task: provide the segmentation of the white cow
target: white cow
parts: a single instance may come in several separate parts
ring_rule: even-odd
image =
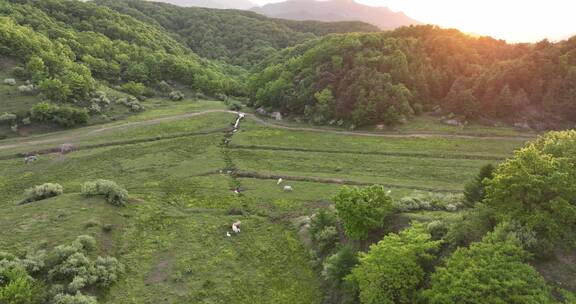
[[[280,177],[277,182],[277,185],[280,185],[283,181],[282,177],[281,179]]]
[[[292,192],[293,190],[292,186],[287,185],[283,187],[283,190],[286,192]]]
[[[234,233],[240,233],[240,229],[241,221],[237,220],[239,221],[234,222],[232,225],[232,229]]]

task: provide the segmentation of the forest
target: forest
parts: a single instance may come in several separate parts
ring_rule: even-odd
[[[576,42],[574,38],[556,44],[545,41],[534,44],[509,44],[489,37],[473,38],[455,30],[442,29],[432,26],[412,26],[380,33],[333,35],[284,50],[261,65],[259,72],[251,76],[249,92],[255,106],[269,107],[304,116],[320,124],[339,122],[357,126],[381,123],[392,125],[401,123],[420,113],[438,110],[445,114],[456,114],[462,122],[469,121],[501,122],[523,124],[542,129],[560,127],[562,122],[574,123],[574,105],[576,76]]]

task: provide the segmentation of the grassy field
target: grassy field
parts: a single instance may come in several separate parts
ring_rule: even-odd
[[[483,164],[502,160],[523,143],[522,138],[461,138],[448,136],[425,137],[383,137],[288,130],[262,124],[250,117],[242,122],[240,131],[234,134],[230,147],[222,147],[225,132],[236,116],[225,111],[223,103],[205,101],[176,103],[153,99],[149,101],[149,110],[120,121],[25,138],[0,140],[0,200],[0,249],[19,253],[32,246],[54,246],[73,239],[80,234],[91,234],[99,240],[99,253],[117,256],[127,267],[127,272],[109,292],[100,296],[103,303],[272,303],[321,303],[323,296],[318,268],[313,264],[292,223],[297,218],[330,206],[329,199],[339,190],[338,180],[382,184],[390,187],[393,198],[400,198],[422,188],[437,191],[459,191]],[[81,183],[99,178],[110,179],[126,187],[131,199],[125,208],[113,207],[100,198],[86,198],[80,194]],[[24,205],[17,205],[25,189],[46,182],[60,183],[65,189],[65,195]],[[17,153],[54,147],[65,142],[76,144],[79,150],[66,155],[44,154],[34,163],[24,166],[21,157],[9,157]],[[451,219],[459,215],[446,212],[421,212],[402,215],[409,220],[427,221],[438,218]],[[242,234],[226,237],[232,222],[242,219]],[[275,178],[265,178],[266,174],[302,178],[277,185]],[[257,174],[253,177],[226,174],[231,169]],[[291,185],[295,190],[289,193],[282,191],[283,185]],[[242,195],[233,194],[232,189],[239,186]]]

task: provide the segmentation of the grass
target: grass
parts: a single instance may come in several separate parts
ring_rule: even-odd
[[[252,121],[248,121],[243,124],[243,128],[234,139],[233,143],[241,145],[256,145],[276,147],[301,148],[366,152],[422,153],[434,156],[467,155],[471,156],[508,157],[514,149],[521,147],[527,139],[457,138],[439,136],[433,137],[393,137],[359,136],[344,134],[309,132],[267,128]]]
[[[6,139],[0,146],[0,156],[52,147],[64,142],[72,142],[81,149],[66,155],[45,154],[35,163],[24,165],[21,158],[0,159],[0,250],[23,252],[26,248],[40,244],[50,247],[69,241],[81,234],[94,235],[100,243],[99,253],[118,257],[127,267],[127,272],[118,283],[99,297],[102,303],[321,303],[324,297],[318,268],[313,264],[291,221],[331,205],[329,201],[342,185],[334,183],[286,180],[279,186],[276,179],[239,178],[221,171],[227,167],[263,174],[276,174],[303,177],[339,178],[352,181],[393,185],[391,196],[397,199],[410,194],[418,187],[456,191],[485,163],[508,156],[524,141],[516,139],[475,139],[442,137],[410,138],[374,137],[286,130],[263,126],[249,119],[245,120],[231,142],[242,147],[222,148],[223,132],[195,135],[191,133],[228,128],[235,117],[232,113],[216,112],[176,120],[148,121],[153,119],[193,112],[225,109],[222,103],[207,101],[177,103],[152,99],[146,102],[149,110],[129,117],[125,121],[113,122],[22,139]],[[125,187],[131,195],[126,208],[113,207],[101,198],[86,198],[80,194],[81,183],[99,178],[110,179]],[[65,189],[64,195],[24,205],[16,205],[25,189],[46,182],[60,183]],[[406,223],[413,220],[428,222],[435,219],[452,220],[458,217],[458,213],[438,212],[416,212],[401,215]],[[235,220],[242,220],[242,233],[227,238],[226,233]],[[236,185],[241,186],[241,196],[231,192]],[[283,185],[293,186],[294,192],[283,192]],[[113,225],[110,232],[103,231],[105,225]],[[119,127],[125,123],[136,123],[128,127]]]

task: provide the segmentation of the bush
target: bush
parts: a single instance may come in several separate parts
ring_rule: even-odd
[[[323,255],[329,252],[336,244],[338,240],[338,233],[336,227],[336,217],[334,213],[329,211],[324,210],[320,210],[312,219],[310,223],[310,228],[309,230],[311,238],[318,251],[318,254]]]
[[[3,267],[0,263],[0,303],[19,304],[24,304],[35,303],[35,297],[32,279],[28,275],[24,268],[20,267]]]
[[[118,104],[119,103],[129,108],[132,112],[136,112],[144,110],[144,107],[136,98],[132,97],[129,97],[125,98],[118,100]]]
[[[495,303],[524,304],[538,304],[553,303],[549,291],[543,278],[530,265],[523,263],[527,256],[520,243],[513,234],[503,234],[497,230],[485,237],[482,242],[473,244],[468,248],[459,248],[446,262],[444,267],[438,268],[431,278],[431,287],[422,294],[431,304],[472,303],[484,304]]]
[[[99,180],[84,183],[82,187],[82,193],[87,196],[104,195],[105,199],[111,204],[117,206],[124,206],[125,202],[128,197],[128,192],[123,188],[112,181],[100,179]]]
[[[394,212],[393,202],[382,186],[371,186],[366,188],[352,187],[343,187],[334,198],[338,217],[342,220],[346,234],[353,239],[362,239],[366,238],[370,230],[384,226],[384,219]]]
[[[9,113],[5,113],[0,115],[0,124],[4,124],[9,125],[13,124],[16,120],[17,119],[17,115],[15,114]]]
[[[53,122],[65,127],[71,127],[87,123],[89,116],[86,109],[79,109],[68,106],[60,106],[46,102],[42,102],[34,105],[30,112],[32,120],[39,122]]]
[[[146,93],[147,89],[145,85],[141,83],[137,83],[132,81],[129,82],[122,85],[122,87],[123,91],[129,94],[137,97],[141,97],[146,95]]]
[[[427,224],[426,228],[428,232],[432,237],[432,239],[437,240],[439,240],[443,238],[448,232],[448,228],[446,224],[442,221],[436,220]]]
[[[15,67],[12,71],[13,75],[17,78],[21,80],[24,80],[29,77],[29,76],[25,68],[21,67]]]
[[[484,199],[485,194],[485,190],[484,181],[492,178],[495,167],[491,164],[487,164],[481,168],[479,174],[472,180],[468,182],[465,186],[464,193],[465,201],[467,206],[473,206],[475,203],[480,202]]]
[[[231,101],[230,103],[229,101],[227,108],[232,111],[238,111],[242,110],[243,106],[240,102],[236,101]]]
[[[169,98],[173,101],[180,101],[184,99],[184,94],[182,92],[178,91],[172,91],[171,93],[170,91]]]
[[[349,246],[344,246],[336,253],[328,257],[325,261],[323,265],[322,275],[325,280],[329,282],[334,286],[339,286],[344,283],[344,279],[358,263],[358,259],[356,251],[353,247]]]
[[[99,304],[98,303],[95,297],[83,295],[82,293],[78,292],[74,295],[62,294],[57,294],[54,298],[53,304],[57,304]]]
[[[35,186],[24,191],[24,199],[19,203],[27,203],[42,200],[48,198],[57,196],[63,194],[63,188],[61,185],[54,183],[46,183],[41,185]]]
[[[446,211],[453,212],[457,211],[463,207],[463,196],[456,194],[448,194],[428,192],[417,192],[411,196],[404,197],[394,202],[394,205],[397,211],[402,212],[425,211]]]
[[[446,236],[446,239],[452,247],[464,246],[468,246],[470,243],[479,241],[489,232],[495,227],[497,223],[495,213],[493,209],[479,202],[474,208],[466,211],[460,219],[448,227],[448,232]]]
[[[423,283],[425,276],[425,268],[429,267],[434,257],[433,253],[439,248],[440,241],[433,241],[422,224],[416,224],[398,234],[389,234],[376,244],[372,245],[367,253],[361,253],[358,266],[354,268],[347,279],[355,281],[359,287],[361,303],[366,304],[386,304],[403,303],[410,304],[416,302],[418,287]]]

